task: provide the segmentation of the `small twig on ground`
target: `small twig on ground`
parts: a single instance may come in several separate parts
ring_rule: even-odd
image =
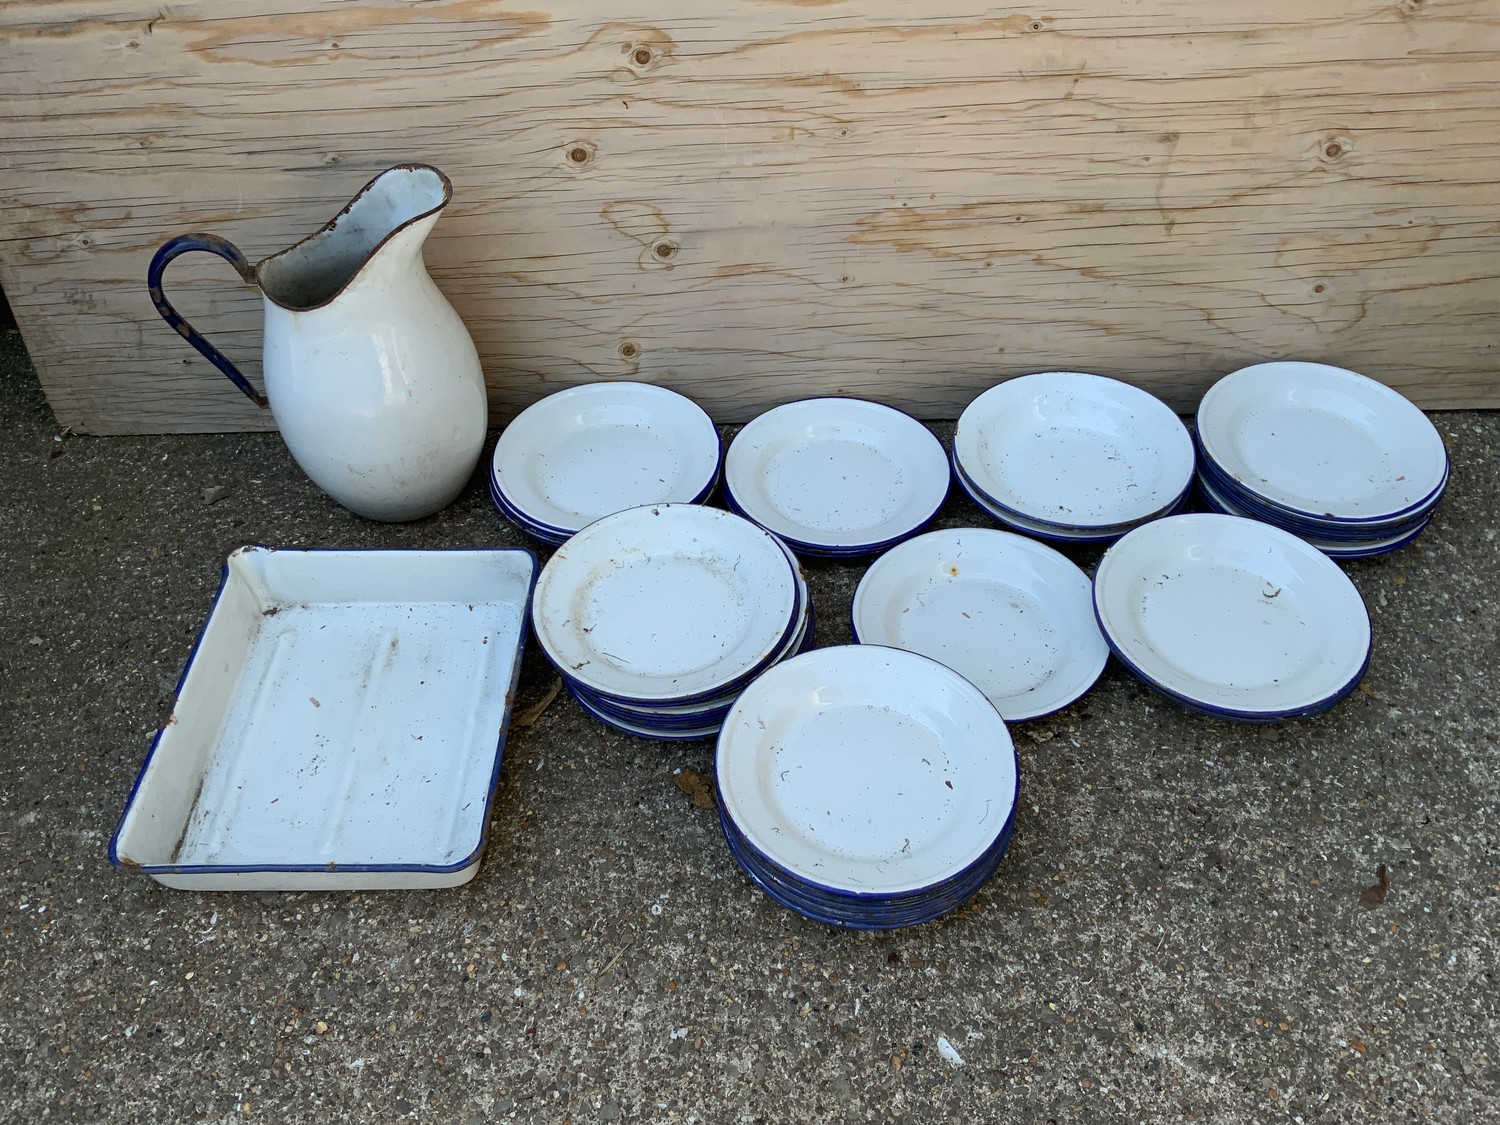
[[[553,681],[547,690],[538,701],[516,714],[512,724],[519,728],[528,728],[534,725],[561,692],[563,685],[561,677],[554,677]]]

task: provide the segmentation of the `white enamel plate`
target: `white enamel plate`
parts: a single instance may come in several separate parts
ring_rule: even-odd
[[[1169,510],[1189,487],[1194,467],[1193,443],[1181,421],[1162,401],[1129,384],[1090,374],[1055,372],[1022,376],[983,392],[962,413],[954,437],[955,456],[972,484],[1002,508],[1067,529],[1085,529],[1137,523]]]
[[[942,445],[921,423],[890,407],[858,399],[820,398],[791,403],[768,411],[747,424],[732,442],[725,458],[725,485],[745,515],[796,545],[845,552],[877,547],[906,537],[933,517],[947,495],[949,471]]]
[[[855,592],[852,615],[856,638],[863,643],[891,646],[926,655],[954,669],[982,689],[1006,721],[1017,721],[1047,715],[1075,701],[1094,685],[1110,654],[1093,614],[1090,580],[1075,564],[1053,549],[1019,535],[996,530],[967,528],[930,532],[893,548],[871,565]]]
[[[1105,553],[1095,574],[1095,607],[1103,632],[1115,654],[1142,679],[1189,704],[1225,717],[1264,720],[1319,713],[1355,688],[1370,658],[1371,632],[1367,611],[1356,587],[1335,563],[1296,536],[1262,523],[1230,515],[1195,514],[1165,518],[1130,532]]]
[[[1018,776],[1013,746],[1004,722],[983,694],[961,675],[925,657],[891,648],[856,644],[822,649],[790,659],[765,673],[741,694],[725,721],[717,746],[716,771],[725,810],[751,844],[792,875],[838,891],[890,894],[922,890],[963,871],[995,842],[1016,802]]]
[[[778,652],[793,628],[798,586],[788,557],[770,534],[745,519],[719,510],[681,503],[632,509],[597,520],[562,545],[544,567],[533,596],[533,625],[546,656],[565,674],[590,689],[624,700],[663,702],[686,699],[720,689]]]
[[[493,481],[508,502],[534,522],[572,533],[605,515],[644,504],[699,501],[709,492],[717,475],[720,447],[717,432],[709,416],[688,398],[667,389],[640,383],[621,382],[584,385],[553,394],[523,411],[505,429],[497,442],[492,463]]]
[[[1443,487],[1449,460],[1441,438],[1427,417],[1404,397],[1373,379],[1336,367],[1304,362],[1277,362],[1249,366],[1220,379],[1204,396],[1197,415],[1197,432],[1206,454],[1228,475],[1261,497],[1295,512],[1321,518],[1365,520],[1394,516],[1419,508]]]

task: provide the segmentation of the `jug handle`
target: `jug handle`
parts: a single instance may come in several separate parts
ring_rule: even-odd
[[[163,320],[226,376],[247,396],[260,407],[267,407],[267,400],[231,362],[188,323],[167,300],[162,289],[162,281],[167,265],[177,257],[190,251],[206,251],[228,260],[247,283],[257,284],[255,269],[240,250],[225,238],[205,233],[190,233],[171,238],[157,250],[148,268],[148,286],[151,299]]]

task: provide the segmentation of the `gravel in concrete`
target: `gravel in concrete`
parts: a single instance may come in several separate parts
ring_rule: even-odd
[[[1347,567],[1371,607],[1376,652],[1364,686],[1327,717],[1264,729],[1201,719],[1156,699],[1113,665],[1090,696],[1057,717],[1018,726],[1024,806],[1011,853],[977,901],[941,922],[878,937],[803,922],[762,897],[732,864],[713,817],[675,783],[675,770],[710,770],[712,744],[664,745],[618,736],[586,718],[564,694],[509,742],[486,862],[468,888],[438,893],[197,894],[168,891],[107,866],[105,848],[151,734],[208,609],[224,555],[240,543],[412,547],[520,544],[475,482],[449,511],[410,526],[373,525],[336,507],[305,480],[274,435],[93,439],[59,435],[14,333],[0,341],[0,589],[0,754],[0,1116],[7,1120],[556,1122],[1479,1121],[1497,1114],[1497,1010],[1497,624],[1500,416],[1470,412],[1435,416],[1455,460],[1451,494],[1430,532],[1400,554]],[[810,567],[822,645],[847,641],[847,607],[862,566],[823,562]],[[552,678],[532,644],[519,693],[522,707],[542,697]],[[942,526],[987,522],[966,501],[950,501]]]

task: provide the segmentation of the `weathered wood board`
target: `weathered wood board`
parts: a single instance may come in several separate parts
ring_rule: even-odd
[[[453,177],[457,198],[428,244],[428,263],[480,343],[498,422],[543,394],[585,380],[635,377],[684,389],[721,420],[742,420],[770,405],[818,392],[870,395],[929,417],[952,417],[980,390],[1005,377],[1039,369],[1084,369],[1130,378],[1186,410],[1218,374],[1263,358],[1307,357],[1366,370],[1428,407],[1500,406],[1500,8],[1491,0],[1243,0],[1070,0],[1016,9],[952,0],[652,0],[203,1],[9,0],[0,9],[0,275],[60,422],[86,432],[258,429],[271,423],[156,318],[142,281],[152,250],[173,232],[212,230],[261,258],[319,227],[376,171],[403,160],[431,161]],[[221,261],[174,264],[167,291],[201,330],[257,376],[259,302]]]

